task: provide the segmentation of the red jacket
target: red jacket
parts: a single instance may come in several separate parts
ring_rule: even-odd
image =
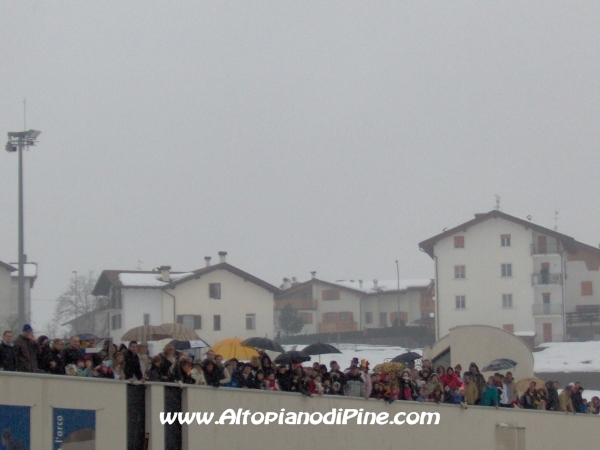
[[[441,381],[444,386],[448,385],[452,391],[455,387],[461,387],[461,383],[459,378],[455,374],[451,375],[445,374],[441,377]]]

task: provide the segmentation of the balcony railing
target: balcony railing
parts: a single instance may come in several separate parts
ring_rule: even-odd
[[[577,311],[575,312],[566,312],[567,324],[569,325],[577,323],[587,323],[591,325],[596,322],[600,322],[600,305],[576,305]]]
[[[536,273],[532,274],[532,285],[549,285],[553,284],[558,285],[562,285],[563,281],[562,273],[545,273]]]
[[[563,304],[533,304],[533,316],[562,316],[563,312]]]
[[[318,327],[318,332],[321,333],[344,332],[349,331],[357,331],[357,324],[356,320],[351,322],[333,322],[331,323],[319,322]]]
[[[540,254],[555,254],[561,252],[561,248],[559,242],[547,242],[546,244],[542,244],[536,243],[531,244],[531,255]]]
[[[294,309],[299,310],[317,310],[317,300],[313,299],[275,299],[274,310],[280,310],[288,304],[290,304]]]

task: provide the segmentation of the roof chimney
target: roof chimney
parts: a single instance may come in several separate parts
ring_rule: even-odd
[[[314,271],[311,271],[312,280],[313,279],[317,278],[316,277],[316,273],[318,272]]]
[[[375,279],[373,281],[374,286],[374,290],[377,290],[378,288],[378,281],[379,280]]]
[[[296,277],[292,277],[291,284],[293,285],[298,284],[298,281]]]
[[[289,289],[291,286],[291,284],[290,279],[286,278],[283,278],[283,285],[282,283],[281,288],[285,290],[285,289]]]
[[[359,285],[359,289],[362,289],[363,287],[363,281],[361,278],[359,281],[358,279]]]
[[[220,263],[224,263],[226,262],[226,258],[227,252],[221,251],[218,254],[220,258]]]
[[[204,258],[205,262],[205,266],[208,267],[210,266],[211,257],[209,256],[205,256]]]
[[[163,282],[170,282],[170,272],[171,266],[160,266],[159,269],[161,273],[161,277]]]

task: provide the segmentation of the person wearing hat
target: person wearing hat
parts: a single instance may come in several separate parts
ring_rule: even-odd
[[[571,400],[571,386],[569,385],[564,388],[564,390],[558,395],[559,403],[559,409],[564,412],[568,414],[570,412],[575,414],[575,410],[574,410],[572,401]]]
[[[32,327],[28,324],[23,325],[23,331],[21,335],[19,335],[15,341],[15,347],[17,363],[17,371],[34,373],[38,370],[37,361],[37,357],[39,349],[38,343],[33,334]]]

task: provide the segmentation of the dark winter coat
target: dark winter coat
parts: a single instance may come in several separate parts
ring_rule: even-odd
[[[38,338],[39,352],[37,358],[38,369],[48,373],[50,372],[50,362],[52,361],[52,357],[49,344],[42,345],[43,341],[49,339],[45,336],[41,336]]]
[[[546,407],[547,410],[552,411],[557,411],[560,409],[559,404],[558,391],[552,386],[552,382],[549,388],[547,384],[548,398],[548,399]]]
[[[35,373],[37,370],[37,357],[39,349],[37,341],[28,338],[20,334],[15,340],[15,345],[17,364],[17,371]]]
[[[202,365],[206,385],[216,387],[220,387],[221,373],[214,363],[208,362],[213,365],[212,371],[208,372],[207,367],[208,363]]]
[[[14,343],[11,345],[5,344],[3,340],[0,344],[0,369],[7,371],[15,371],[17,367],[16,351]]]
[[[575,411],[579,411],[579,409],[583,403],[583,400],[582,395],[580,391],[574,391],[571,396],[571,400]]]
[[[124,365],[123,372],[126,379],[136,378],[140,380],[144,377],[141,371],[141,367],[138,355],[130,350],[127,350],[124,357]]]
[[[62,357],[64,366],[71,364],[77,365],[78,361],[84,358],[83,350],[74,348],[68,345],[62,350]]]
[[[53,374],[61,375],[65,375],[65,366],[63,358],[63,352],[55,348],[50,348],[50,354],[51,362],[56,363],[54,368],[50,367],[49,372]]]

